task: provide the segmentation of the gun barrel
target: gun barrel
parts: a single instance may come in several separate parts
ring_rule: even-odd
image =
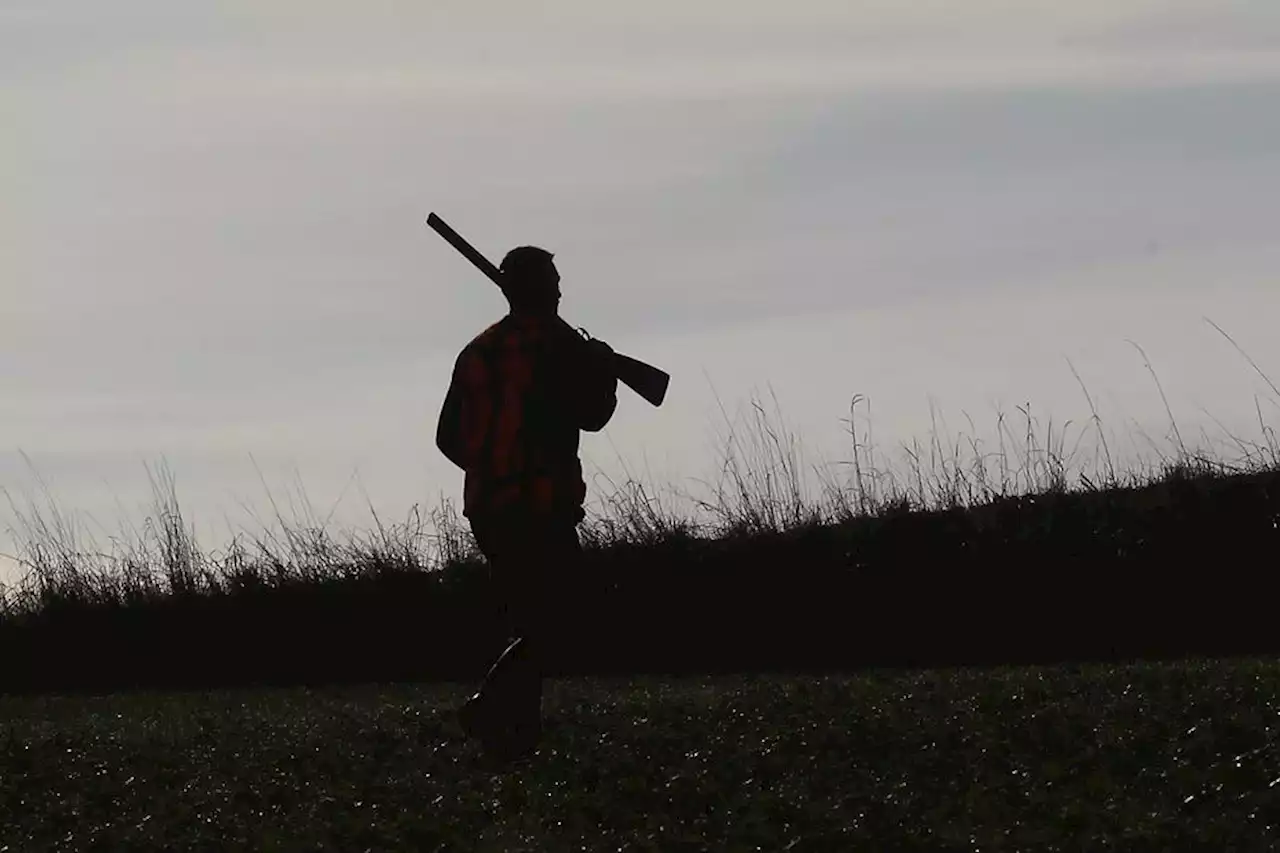
[[[436,214],[433,212],[428,215],[427,224],[432,228],[497,285],[501,286],[501,271]]]

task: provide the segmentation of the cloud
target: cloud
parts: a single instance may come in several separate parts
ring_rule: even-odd
[[[1274,313],[1280,161],[1280,54],[1256,50],[1274,13],[1246,3],[877,3],[608,5],[431,3],[218,4],[185,11],[166,3],[7,5],[0,27],[0,68],[16,129],[4,139],[6,258],[0,358],[21,368],[7,375],[5,443],[57,468],[68,504],[106,505],[101,477],[128,491],[145,455],[168,454],[204,510],[256,488],[249,453],[276,472],[297,464],[326,500],[360,467],[375,501],[395,509],[458,483],[428,441],[453,352],[503,309],[495,290],[422,223],[435,209],[492,257],[521,242],[555,250],[565,276],[567,315],[596,334],[674,372],[672,399],[661,411],[630,404],[608,434],[586,442],[594,456],[667,457],[680,475],[706,458],[703,428],[714,409],[704,375],[730,400],[773,381],[789,413],[831,442],[848,393],[873,392],[888,438],[921,425],[925,393],[967,401],[1021,394],[1064,407],[1077,391],[1059,362],[1063,352],[1096,351],[1088,375],[1112,380],[1130,363],[1120,338],[1135,335],[1195,389],[1215,389],[1214,369],[1177,350],[1200,314],[1216,314],[1233,330]],[[1242,330],[1262,362],[1275,357],[1257,325]],[[1192,22],[1214,37],[1195,43]]]

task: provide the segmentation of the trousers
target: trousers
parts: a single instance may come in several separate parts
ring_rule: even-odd
[[[501,515],[481,516],[470,519],[473,536],[488,565],[490,587],[503,615],[510,642],[483,678],[478,696],[520,717],[541,717],[543,682],[548,667],[568,639],[566,635],[566,604],[572,598],[568,585],[583,556],[575,518],[569,515],[506,512]]]

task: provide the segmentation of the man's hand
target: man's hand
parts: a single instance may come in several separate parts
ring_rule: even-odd
[[[592,337],[580,328],[585,350],[584,357],[576,370],[579,380],[578,414],[577,419],[579,428],[591,432],[599,431],[607,424],[616,408],[617,402],[616,391],[618,382],[615,366],[615,351],[605,342]]]
[[[593,338],[584,328],[578,327],[577,332],[584,340],[589,357],[597,359],[600,365],[611,365],[611,361],[615,352],[610,345],[599,339]]]

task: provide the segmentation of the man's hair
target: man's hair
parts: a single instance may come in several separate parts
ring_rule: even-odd
[[[517,284],[540,278],[552,262],[553,254],[541,248],[533,246],[520,246],[509,251],[502,260],[500,267],[504,277]]]
[[[545,284],[548,270],[552,267],[553,254],[539,247],[531,246],[519,246],[509,251],[504,257],[499,267],[503,278],[503,291],[513,306],[530,307],[537,305],[546,299]]]

